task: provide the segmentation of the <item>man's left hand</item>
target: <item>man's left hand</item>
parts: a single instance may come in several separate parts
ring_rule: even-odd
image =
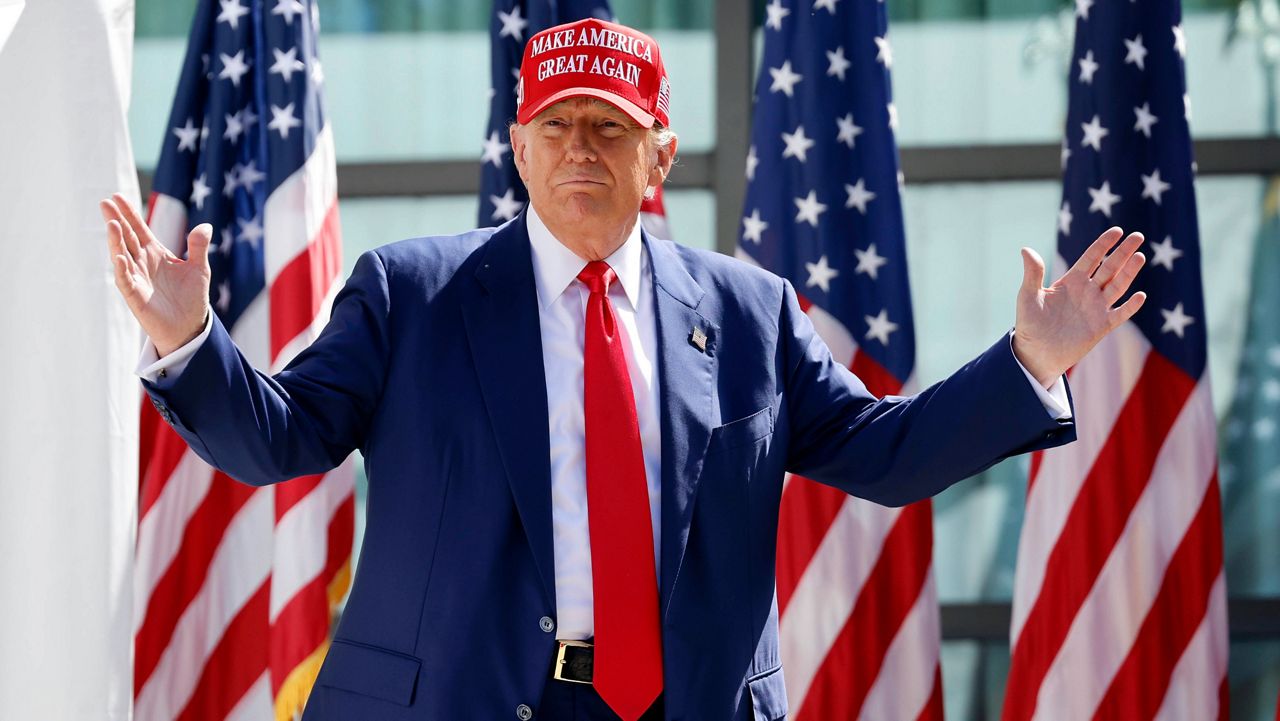
[[[1145,261],[1145,256],[1137,251],[1145,239],[1141,233],[1133,232],[1108,255],[1124,233],[1120,227],[1112,227],[1097,238],[1071,268],[1048,288],[1044,288],[1045,263],[1033,249],[1023,247],[1024,280],[1018,294],[1013,346],[1015,355],[1025,368],[1046,388],[1080,360],[1107,334],[1131,318],[1143,305],[1147,294],[1139,291],[1118,307],[1113,307],[1126,292]]]

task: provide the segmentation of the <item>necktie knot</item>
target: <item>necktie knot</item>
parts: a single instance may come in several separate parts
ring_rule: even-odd
[[[593,261],[588,263],[582,271],[578,274],[577,278],[586,285],[591,293],[599,293],[606,294],[611,283],[616,279],[616,275],[612,268],[604,261]]]

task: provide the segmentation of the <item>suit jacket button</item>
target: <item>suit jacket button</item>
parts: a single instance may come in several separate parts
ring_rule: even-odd
[[[539,624],[542,631],[550,634],[555,628],[555,623],[549,616],[543,616],[540,620]]]
[[[533,711],[527,704],[520,704],[516,709],[516,717],[522,721],[529,721],[533,716]]]

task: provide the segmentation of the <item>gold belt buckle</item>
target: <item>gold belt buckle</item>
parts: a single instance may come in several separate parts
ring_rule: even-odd
[[[591,648],[593,644],[581,641],[569,640],[559,641],[558,650],[555,667],[553,671],[553,678],[561,681],[591,685],[590,681],[568,678],[561,674],[567,661],[565,657],[567,648],[572,647]]]

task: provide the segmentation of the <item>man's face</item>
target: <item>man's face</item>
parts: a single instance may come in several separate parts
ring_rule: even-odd
[[[674,141],[666,150],[659,150],[649,139],[649,130],[640,126],[623,112],[604,102],[589,98],[573,98],[548,107],[527,125],[513,127],[511,136],[517,169],[540,216],[553,228],[585,223],[599,224],[603,234],[613,232],[636,219],[646,187],[660,185],[670,167],[675,149]]]

